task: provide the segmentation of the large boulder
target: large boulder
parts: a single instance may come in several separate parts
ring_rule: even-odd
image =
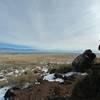
[[[79,81],[75,86],[73,90],[71,100],[77,100],[75,99],[80,100],[100,100],[100,64],[94,64],[92,67],[92,73],[91,73],[87,76]]]
[[[96,57],[96,56],[90,49],[86,49],[88,50],[84,50],[86,51],[84,52],[78,56],[73,60],[72,65],[73,66],[75,71],[82,72],[84,72],[91,68],[93,62]]]
[[[13,87],[9,89],[8,89],[4,96],[4,99],[7,100],[11,100],[12,97],[16,97],[16,95],[15,91],[20,90],[20,88],[18,87]]]

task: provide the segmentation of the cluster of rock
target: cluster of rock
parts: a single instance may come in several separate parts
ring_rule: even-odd
[[[54,80],[58,78],[61,79],[65,80],[64,81],[59,83],[60,82],[55,81],[49,82],[48,80],[44,80],[42,79],[38,80],[39,84],[35,84],[35,83],[28,87],[23,89],[17,87],[13,87],[9,89],[8,90],[5,95],[5,100],[40,100],[100,100],[100,64],[94,64],[93,62],[96,56],[91,50],[86,50],[85,52],[77,57],[76,58],[72,63],[73,67],[71,69],[69,68],[64,69],[61,73],[57,72],[56,70],[52,70],[51,73],[52,74],[53,72],[54,76]]]
[[[96,55],[89,50],[88,51],[90,52],[90,56],[87,56],[91,58],[91,59],[85,61],[91,61],[87,64],[90,66],[86,67],[85,66],[83,67],[87,69],[86,70],[88,73],[89,74],[85,77],[79,80],[77,84],[75,86],[72,92],[71,100],[99,100],[100,98],[100,64],[99,63],[95,64],[93,62],[94,58],[95,60]],[[83,72],[83,69],[82,70]]]

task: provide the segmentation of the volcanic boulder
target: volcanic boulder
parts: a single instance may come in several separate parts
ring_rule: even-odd
[[[89,69],[90,69],[92,65],[94,60],[96,57],[96,56],[90,49],[86,49],[88,50],[84,50],[86,51],[84,52],[78,56],[73,60],[72,65],[75,71],[80,72],[85,72]]]

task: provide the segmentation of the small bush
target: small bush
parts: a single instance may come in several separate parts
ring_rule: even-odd
[[[21,75],[17,76],[13,75],[14,76],[9,76],[7,79],[9,84],[22,84],[27,82],[31,83],[32,82],[38,78],[37,74],[36,76],[32,71],[27,71],[27,74],[24,74],[24,73]]]
[[[0,82],[0,87],[7,85],[9,83],[5,80],[1,81]]]

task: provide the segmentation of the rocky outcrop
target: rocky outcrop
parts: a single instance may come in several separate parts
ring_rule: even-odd
[[[72,99],[70,100],[99,100],[100,98],[100,64],[94,64],[92,67],[92,73],[89,73],[89,75],[79,81],[75,86],[72,93],[72,98],[71,96]]]
[[[72,63],[74,70],[80,72],[85,72],[89,69],[90,69],[92,65],[94,60],[96,57],[96,55],[89,49],[86,50],[81,54],[74,59]]]

